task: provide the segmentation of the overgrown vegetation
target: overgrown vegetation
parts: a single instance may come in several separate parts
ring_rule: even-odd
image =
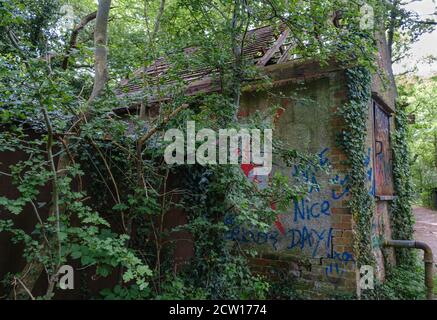
[[[393,170],[394,186],[396,197],[391,206],[391,218],[393,225],[393,238],[401,240],[412,240],[414,232],[414,219],[411,205],[413,193],[410,171],[410,154],[408,146],[408,124],[407,116],[401,105],[398,105],[395,120],[395,130],[392,136],[394,157],[393,162]],[[403,267],[415,265],[415,256],[410,249],[396,249],[396,258],[398,263]]]
[[[304,195],[305,185],[290,186],[286,178],[277,173],[261,191],[248,180],[238,166],[185,166],[167,165],[163,159],[162,133],[171,128],[185,129],[187,120],[195,120],[198,128],[241,128],[238,116],[242,87],[254,79],[263,82],[265,89],[271,85],[242,54],[248,29],[266,25],[286,25],[294,42],[293,54],[303,59],[315,59],[324,65],[333,57],[365,67],[348,70],[350,103],[342,111],[347,127],[342,143],[351,159],[353,216],[357,224],[358,264],[372,264],[369,241],[371,200],[366,190],[364,168],[365,107],[370,93],[370,69],[374,56],[373,29],[360,30],[360,4],[338,0],[294,1],[269,0],[233,1],[172,0],[168,1],[100,0],[97,8],[95,1],[46,0],[42,1],[4,0],[0,5],[0,152],[18,155],[22,158],[0,174],[17,187],[17,196],[0,196],[1,215],[0,230],[12,243],[22,245],[26,267],[20,272],[4,276],[2,289],[9,298],[51,299],[55,296],[60,265],[73,263],[86,277],[111,279],[103,289],[96,292],[82,285],[84,298],[128,299],[232,299],[299,298],[301,293],[252,272],[247,262],[256,252],[225,240],[224,234],[229,231],[223,220],[228,217],[265,231],[276,216],[270,204],[274,194],[279,209]],[[204,68],[218,70],[221,89],[219,93],[191,96],[185,94],[183,73]],[[168,78],[152,78],[141,73],[140,93],[134,97],[121,94],[120,81],[162,57],[169,63]],[[276,160],[289,165],[316,166],[313,155],[304,154],[276,141],[274,147]],[[258,113],[247,119],[246,127],[271,127],[276,110],[275,106],[264,114]],[[179,259],[176,246],[182,241],[192,244],[193,251],[191,259]],[[168,214],[183,211],[187,220],[180,225],[168,224]],[[41,275],[47,280],[44,294],[36,297],[32,294],[37,280]],[[387,9],[377,0],[368,2],[375,8],[377,23],[381,22]],[[34,226],[22,227],[12,221],[30,212]],[[140,106],[133,114],[116,112],[136,105]],[[188,57],[185,48],[196,48]],[[150,112],[158,115],[154,119],[145,117]]]
[[[372,226],[372,221],[374,209],[374,199],[369,193],[369,189],[365,167],[366,155],[365,149],[367,133],[368,107],[370,100],[371,75],[369,69],[364,67],[359,67],[347,70],[348,96],[348,103],[339,111],[345,123],[345,128],[339,141],[349,159],[350,171],[350,186],[351,198],[350,202],[351,212],[356,225],[355,235],[355,253],[358,266],[368,265],[373,266],[375,263],[372,250],[371,238]]]
[[[424,271],[423,264],[418,263],[418,259],[417,262],[409,266],[403,265],[392,268],[388,270],[384,284],[377,283],[374,290],[365,290],[363,298],[365,299],[388,300],[410,300],[425,299],[426,295],[426,290],[424,282]],[[416,255],[414,258],[417,259]]]
[[[436,82],[436,78],[425,79],[404,77],[399,79],[400,104],[404,106],[404,111],[410,122],[408,134],[405,134],[408,140],[412,155],[410,161],[412,178],[414,185],[414,197],[416,204],[430,207],[436,205],[432,203],[432,190],[437,188],[437,110],[436,103],[437,99]]]

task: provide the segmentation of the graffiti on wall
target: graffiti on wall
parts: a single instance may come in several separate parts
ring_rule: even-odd
[[[376,193],[375,180],[373,172],[373,167],[371,162],[372,152],[372,148],[369,147],[367,151],[366,157],[364,163],[367,176],[367,180],[369,187],[369,194],[374,197]]]
[[[294,200],[290,205],[290,209],[285,213],[279,213],[273,227],[269,231],[264,231],[245,225],[238,225],[232,215],[226,216],[224,222],[230,229],[225,235],[226,239],[244,244],[263,245],[276,252],[291,251],[299,251],[312,258],[330,259],[325,269],[326,276],[343,274],[347,265],[355,263],[353,254],[347,251],[341,252],[335,251],[333,246],[334,238],[334,231],[331,222],[332,209],[336,207],[339,201],[345,200],[349,195],[349,176],[337,174],[331,177],[326,177],[326,173],[322,172],[315,166],[310,166],[303,168],[294,165],[289,171],[290,178],[305,182],[308,186],[308,195],[305,199]],[[256,177],[252,175],[251,168],[243,165],[242,169],[247,177],[261,188],[265,188],[268,183],[269,177]],[[319,165],[323,167],[330,166],[329,154],[330,148],[323,148],[318,154]],[[369,160],[366,164],[368,179],[373,180],[372,175],[369,150]],[[369,192],[373,192],[371,187]],[[271,209],[275,209],[273,204]]]

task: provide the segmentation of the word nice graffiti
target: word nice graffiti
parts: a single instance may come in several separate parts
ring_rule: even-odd
[[[268,230],[261,230],[249,224],[237,223],[234,215],[227,215],[224,220],[227,230],[224,235],[225,239],[247,245],[263,246],[263,250],[272,250],[276,252],[296,253],[314,259],[319,259],[324,262],[324,273],[331,282],[336,281],[337,277],[345,273],[348,265],[355,264],[353,254],[341,246],[335,246],[337,234],[342,235],[342,227],[338,223],[339,216],[335,215],[333,210],[343,206],[342,201],[347,200],[350,195],[349,183],[350,178],[346,173],[329,171],[331,163],[329,148],[325,147],[318,152],[318,167],[311,164],[307,167],[295,165],[285,169],[290,179],[290,183],[298,183],[303,182],[308,184],[307,195],[302,198],[292,200],[289,207],[283,212],[278,212],[274,224]],[[267,184],[271,176],[259,178],[253,171],[254,166],[246,166],[242,165],[241,168],[247,177],[261,189]],[[277,209],[272,205],[273,210]]]
[[[248,130],[243,128],[238,131],[235,129],[220,129],[218,133],[211,129],[206,128],[199,130],[196,134],[195,121],[188,121],[186,129],[186,138],[180,129],[171,129],[166,131],[164,138],[165,142],[172,142],[165,149],[164,157],[167,164],[195,164],[196,162],[201,165],[232,164],[239,164],[239,158],[241,158],[241,164],[254,164],[253,173],[258,176],[265,176],[271,173],[272,167],[272,129],[263,129],[263,150],[261,153],[261,130],[257,129]],[[202,143],[196,150],[196,142]]]

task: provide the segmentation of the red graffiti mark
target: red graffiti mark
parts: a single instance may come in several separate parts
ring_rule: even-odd
[[[242,163],[240,166],[244,173],[246,177],[249,177],[250,173],[254,168],[259,166],[252,163],[246,164]],[[254,182],[258,183],[262,182],[258,180],[256,176],[255,176],[253,180]],[[238,155],[240,155],[242,150],[238,149],[237,152]]]
[[[274,221],[276,228],[277,226],[278,231],[283,235],[285,235],[286,234],[285,229],[281,222],[279,220],[279,216],[275,222]]]
[[[248,117],[249,115],[249,113],[248,112],[244,110],[241,110],[239,111],[237,116],[240,118],[244,117]]]
[[[276,126],[277,122],[283,114],[285,110],[285,109],[281,107],[282,108],[279,108],[276,112],[275,117],[274,115],[273,125]]]
[[[241,164],[241,168],[246,176],[247,177],[249,177],[249,173],[255,168],[255,165],[251,163],[252,164]]]
[[[274,223],[276,227],[281,234],[285,236],[286,232],[284,227],[280,220],[280,216],[282,215],[277,215],[276,220]],[[276,204],[275,202],[271,202],[271,208],[272,210],[276,210]]]
[[[240,166],[244,173],[246,177],[249,177],[251,171],[256,167],[258,167],[257,165],[250,163],[252,164],[241,164]],[[286,232],[284,227],[282,223],[280,221],[280,216],[278,215],[276,220],[274,223],[276,227],[281,234],[285,236]],[[273,200],[270,205],[272,210],[276,211],[276,204]],[[256,176],[255,176],[253,180],[256,183],[260,183],[262,182],[258,180]],[[238,154],[242,153],[240,152],[242,151],[238,150]]]

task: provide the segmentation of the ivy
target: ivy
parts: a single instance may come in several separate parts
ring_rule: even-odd
[[[350,188],[351,198],[349,204],[355,225],[354,236],[354,248],[358,267],[365,265],[374,265],[375,263],[372,252],[371,237],[371,228],[374,209],[374,201],[368,190],[366,183],[367,179],[365,167],[364,163],[366,159],[365,146],[367,135],[368,106],[371,96],[371,75],[368,69],[364,67],[355,67],[346,71],[346,75],[348,92],[348,102],[340,109],[340,113],[345,123],[345,128],[341,135],[340,144],[349,159],[350,173]]]
[[[366,186],[366,175],[364,163],[366,158],[365,145],[367,134],[368,104],[371,97],[371,74],[364,66],[347,70],[348,94],[349,101],[340,111],[346,127],[342,135],[341,144],[349,159],[350,171],[350,187],[351,195],[350,206],[355,224],[355,249],[358,267],[365,265],[376,265],[372,251],[371,236],[372,230],[371,226],[374,209],[374,201]],[[394,238],[403,240],[412,239],[414,231],[413,227],[414,223],[411,207],[412,186],[410,177],[409,156],[407,141],[407,114],[398,106],[395,119],[395,130],[392,135],[394,157],[393,162],[393,170],[394,188],[396,196],[391,206],[391,214],[393,233]],[[412,250],[400,249],[395,251],[399,268],[414,267],[416,262],[416,258]],[[377,292],[388,297],[392,296],[386,292],[397,278],[394,274],[398,274],[396,270],[404,269],[389,269],[388,284]],[[400,286],[406,290],[408,288]]]
[[[411,204],[413,191],[410,173],[409,158],[408,141],[407,137],[408,131],[407,125],[408,121],[406,113],[398,104],[395,119],[395,130],[393,136],[393,150],[394,154],[393,161],[393,170],[394,186],[396,197],[392,204],[391,209],[392,213],[391,216],[393,228],[393,238],[401,240],[412,240],[414,231],[414,218],[412,212]],[[399,249],[395,251],[398,264],[410,266],[414,264],[415,257],[411,250],[405,249]]]

